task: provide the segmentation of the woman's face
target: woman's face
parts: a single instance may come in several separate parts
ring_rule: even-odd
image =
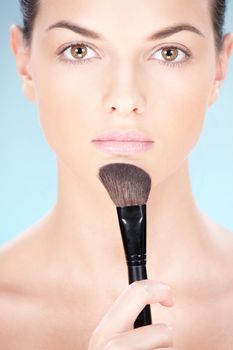
[[[47,140],[59,159],[67,165],[79,180],[91,185],[96,184],[97,173],[100,166],[114,162],[128,162],[142,167],[151,174],[153,182],[157,184],[173,173],[187,157],[199,138],[207,108],[214,100],[214,85],[217,69],[217,59],[208,1],[198,0],[87,0],[40,0],[41,6],[35,22],[29,65],[42,127]],[[132,154],[109,153],[96,147],[92,141],[100,135],[114,130],[121,131],[137,130],[143,132],[154,141],[153,146],[145,151]],[[104,39],[87,37],[70,29],[60,28],[46,29],[59,21],[66,21],[99,32]],[[189,30],[183,30],[158,36],[152,40],[146,40],[154,32],[160,32],[177,25],[188,25],[196,28],[196,32]],[[77,48],[81,53],[80,42],[84,42],[84,51],[77,57]],[[77,45],[72,51],[69,45]]]

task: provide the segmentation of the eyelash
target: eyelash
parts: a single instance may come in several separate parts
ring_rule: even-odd
[[[174,62],[170,61],[157,60],[158,63],[169,67],[180,67],[186,63],[188,63],[193,57],[190,51],[173,45],[169,46],[164,46],[157,50],[156,52],[163,51],[161,50],[168,49],[177,49],[184,53],[186,56],[185,60],[181,62]],[[80,42],[75,43],[65,47],[61,51],[58,55],[58,59],[61,61],[74,65],[79,64],[85,64],[90,62],[96,58],[96,57],[91,58],[87,59],[79,59],[81,60],[76,59],[72,60],[61,58],[64,52],[68,49],[77,46],[84,46],[91,49],[95,51],[95,49],[89,45],[88,45],[84,42],[80,41]]]

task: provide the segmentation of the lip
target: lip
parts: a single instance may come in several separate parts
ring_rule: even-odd
[[[125,132],[117,131],[113,131],[101,135],[96,138],[92,141],[95,146],[101,150],[109,153],[116,154],[132,154],[145,151],[149,149],[153,146],[154,141],[152,140],[143,133],[138,131],[129,131]]]
[[[133,130],[124,132],[115,130],[117,131],[115,131],[107,132],[99,136],[97,136],[93,141],[92,139],[93,142],[98,141],[134,141],[151,142],[155,142],[142,132]]]

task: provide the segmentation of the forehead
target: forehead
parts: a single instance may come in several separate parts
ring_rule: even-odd
[[[98,32],[111,41],[111,38],[120,37],[125,40],[138,36],[139,40],[144,38],[151,32],[167,26],[187,22],[194,25],[199,25],[199,29],[203,32],[207,33],[211,26],[211,21],[208,0],[40,0],[40,7],[37,19],[44,30],[56,22],[64,20],[79,24],[84,27],[92,29]]]

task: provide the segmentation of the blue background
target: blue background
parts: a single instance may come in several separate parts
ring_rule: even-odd
[[[56,200],[57,188],[56,163],[55,155],[48,145],[43,135],[39,122],[37,106],[27,100],[22,91],[21,82],[16,69],[15,59],[11,51],[9,43],[9,28],[12,23],[22,24],[17,0],[1,3],[0,20],[0,41],[1,55],[0,74],[1,78],[0,129],[0,242],[1,245],[17,236],[39,220],[52,208]],[[208,111],[202,133],[198,143],[189,158],[192,186],[198,206],[216,222],[233,231],[233,115],[232,111],[233,89],[233,56],[231,60],[227,79],[221,90],[220,98]],[[230,0],[226,19],[225,32],[233,31],[233,1]]]

